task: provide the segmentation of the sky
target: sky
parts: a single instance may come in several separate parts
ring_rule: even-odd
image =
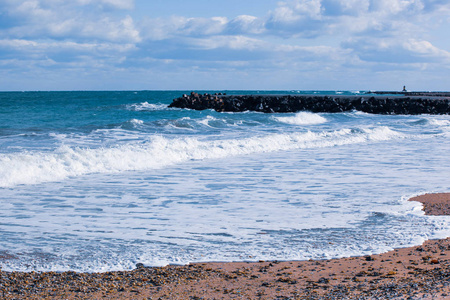
[[[450,91],[450,0],[229,0],[225,1],[203,0],[0,0],[0,91],[59,90],[399,90],[405,85],[408,90]]]

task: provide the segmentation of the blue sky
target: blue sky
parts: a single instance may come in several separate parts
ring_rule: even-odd
[[[446,0],[240,0],[217,1],[203,0],[0,0],[0,90],[195,90],[206,89],[297,90],[400,90],[404,84],[410,90],[450,90],[450,2]]]

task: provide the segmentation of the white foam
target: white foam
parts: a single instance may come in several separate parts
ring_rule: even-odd
[[[130,122],[131,124],[138,125],[143,125],[144,123],[144,121],[137,119],[131,119]]]
[[[163,110],[168,109],[168,106],[165,104],[160,104],[162,103],[156,104],[145,102],[142,103],[140,103],[127,105],[127,109],[135,111],[148,111]]]
[[[131,143],[108,148],[86,148],[62,146],[51,152],[25,152],[5,154],[0,154],[0,187],[10,187],[20,184],[34,184],[44,182],[61,180],[73,176],[78,176],[93,173],[113,173],[125,171],[153,169],[176,164],[191,160],[199,160],[286,150],[329,147],[349,144],[364,143],[372,141],[382,141],[403,136],[387,127],[379,127],[374,129],[355,130],[345,129],[336,131],[315,133],[311,132],[286,134],[273,134],[242,139],[232,139],[203,141],[197,138],[168,138],[160,136],[154,136],[145,142]]]
[[[442,126],[446,126],[444,127],[450,126],[450,120],[444,120],[434,119],[430,119],[429,122],[431,125]]]
[[[389,140],[394,138],[398,138],[405,137],[403,134],[396,132],[385,126],[381,126],[383,127],[378,127],[374,129],[363,129],[363,130],[367,135],[369,140],[376,141],[384,141]]]
[[[62,140],[66,138],[67,138],[67,134],[62,134],[58,133],[50,132],[48,135],[53,138],[57,139]]]
[[[219,120],[209,115],[206,117],[207,118],[201,119],[197,121],[198,123],[208,127],[210,127],[212,126],[208,123],[212,121],[217,121]]]
[[[298,112],[300,113],[296,113],[294,116],[284,117],[274,117],[274,119],[280,122],[289,124],[294,125],[310,125],[321,124],[327,122],[327,119],[317,114],[306,112]]]
[[[190,123],[192,123],[192,119],[189,117],[182,117],[182,118],[174,120],[169,121],[169,124],[168,122],[169,127],[186,130],[186,129],[190,130],[194,129],[193,125]]]

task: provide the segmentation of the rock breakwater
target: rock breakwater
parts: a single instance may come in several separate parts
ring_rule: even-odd
[[[197,110],[212,109],[222,112],[231,112],[254,111],[269,113],[282,113],[304,111],[333,113],[357,110],[368,113],[379,114],[403,114],[407,115],[428,114],[450,114],[450,95],[445,94],[425,93],[420,93],[420,95],[391,95],[373,94],[351,95],[250,95],[200,94],[193,92],[189,95],[184,95],[173,100],[169,107],[185,108]]]

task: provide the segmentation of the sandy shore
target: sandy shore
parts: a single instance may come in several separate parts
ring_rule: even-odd
[[[0,272],[0,299],[7,299],[347,299],[450,299],[450,238],[440,240],[430,240],[420,246],[395,250],[379,255],[328,260],[306,261],[239,263],[200,263],[183,266],[170,266],[159,268],[149,268],[140,265],[133,271],[98,273],[93,274],[69,272],[60,273],[52,272]],[[424,204],[424,211],[431,215],[450,215],[450,193],[445,194],[427,194],[410,199]]]

